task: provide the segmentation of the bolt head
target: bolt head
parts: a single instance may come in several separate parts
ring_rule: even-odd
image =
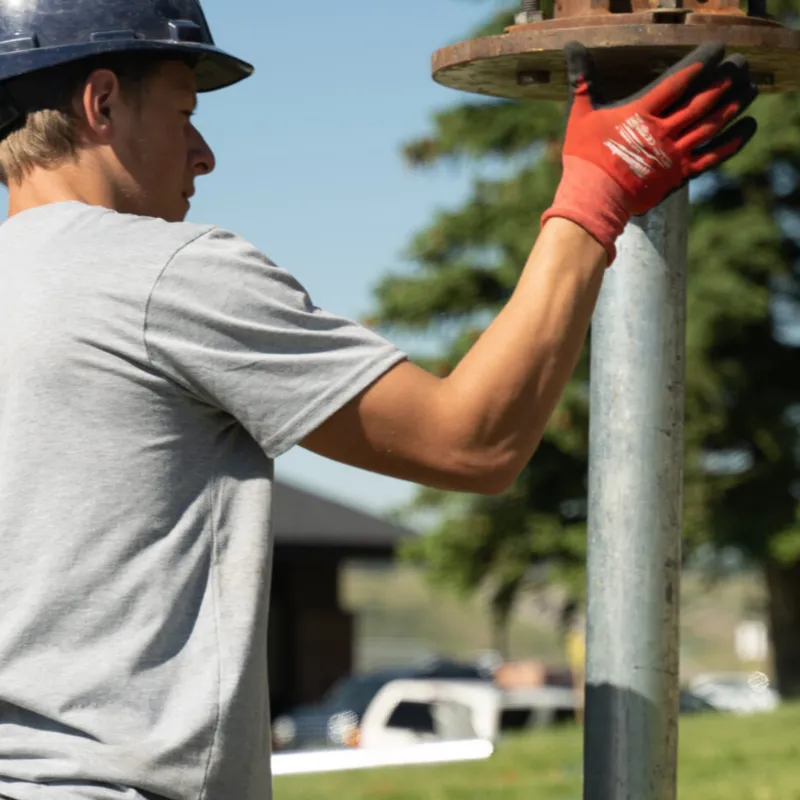
[[[545,70],[536,70],[532,71],[528,71],[520,72],[517,77],[518,86],[531,86],[551,83],[550,82],[550,72]]]
[[[520,25],[533,23],[543,21],[543,13],[540,11],[536,12],[520,12],[515,15],[515,24]]]

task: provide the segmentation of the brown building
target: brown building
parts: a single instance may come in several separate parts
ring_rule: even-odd
[[[273,502],[275,539],[269,630],[269,676],[273,717],[301,703],[317,701],[337,679],[352,672],[355,628],[353,615],[341,608],[339,596],[340,567],[348,560],[391,560],[396,542],[411,533],[406,529],[284,483],[277,480]]]

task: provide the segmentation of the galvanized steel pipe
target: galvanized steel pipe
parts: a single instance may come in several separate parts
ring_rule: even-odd
[[[679,682],[679,625],[683,434],[688,190],[684,189],[645,216],[632,220],[618,243],[618,258],[606,276],[592,326],[588,571],[588,612],[585,735],[585,800],[675,800]]]

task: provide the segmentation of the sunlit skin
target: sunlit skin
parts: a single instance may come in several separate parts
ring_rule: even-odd
[[[37,206],[72,200],[108,208],[119,212],[161,218],[169,222],[183,221],[188,213],[197,177],[209,174],[215,167],[214,154],[191,121],[197,102],[196,82],[192,69],[182,62],[164,62],[147,81],[139,97],[122,93],[116,75],[108,70],[98,69],[90,75],[76,104],[81,120],[81,143],[77,158],[48,169],[38,167],[29,172],[22,182],[9,184],[9,216]]]

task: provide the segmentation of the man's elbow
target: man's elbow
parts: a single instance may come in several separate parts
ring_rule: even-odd
[[[455,490],[478,495],[497,496],[504,494],[514,485],[528,460],[524,460],[514,453],[490,452],[482,452],[458,459],[451,473],[452,478],[456,484]]]

